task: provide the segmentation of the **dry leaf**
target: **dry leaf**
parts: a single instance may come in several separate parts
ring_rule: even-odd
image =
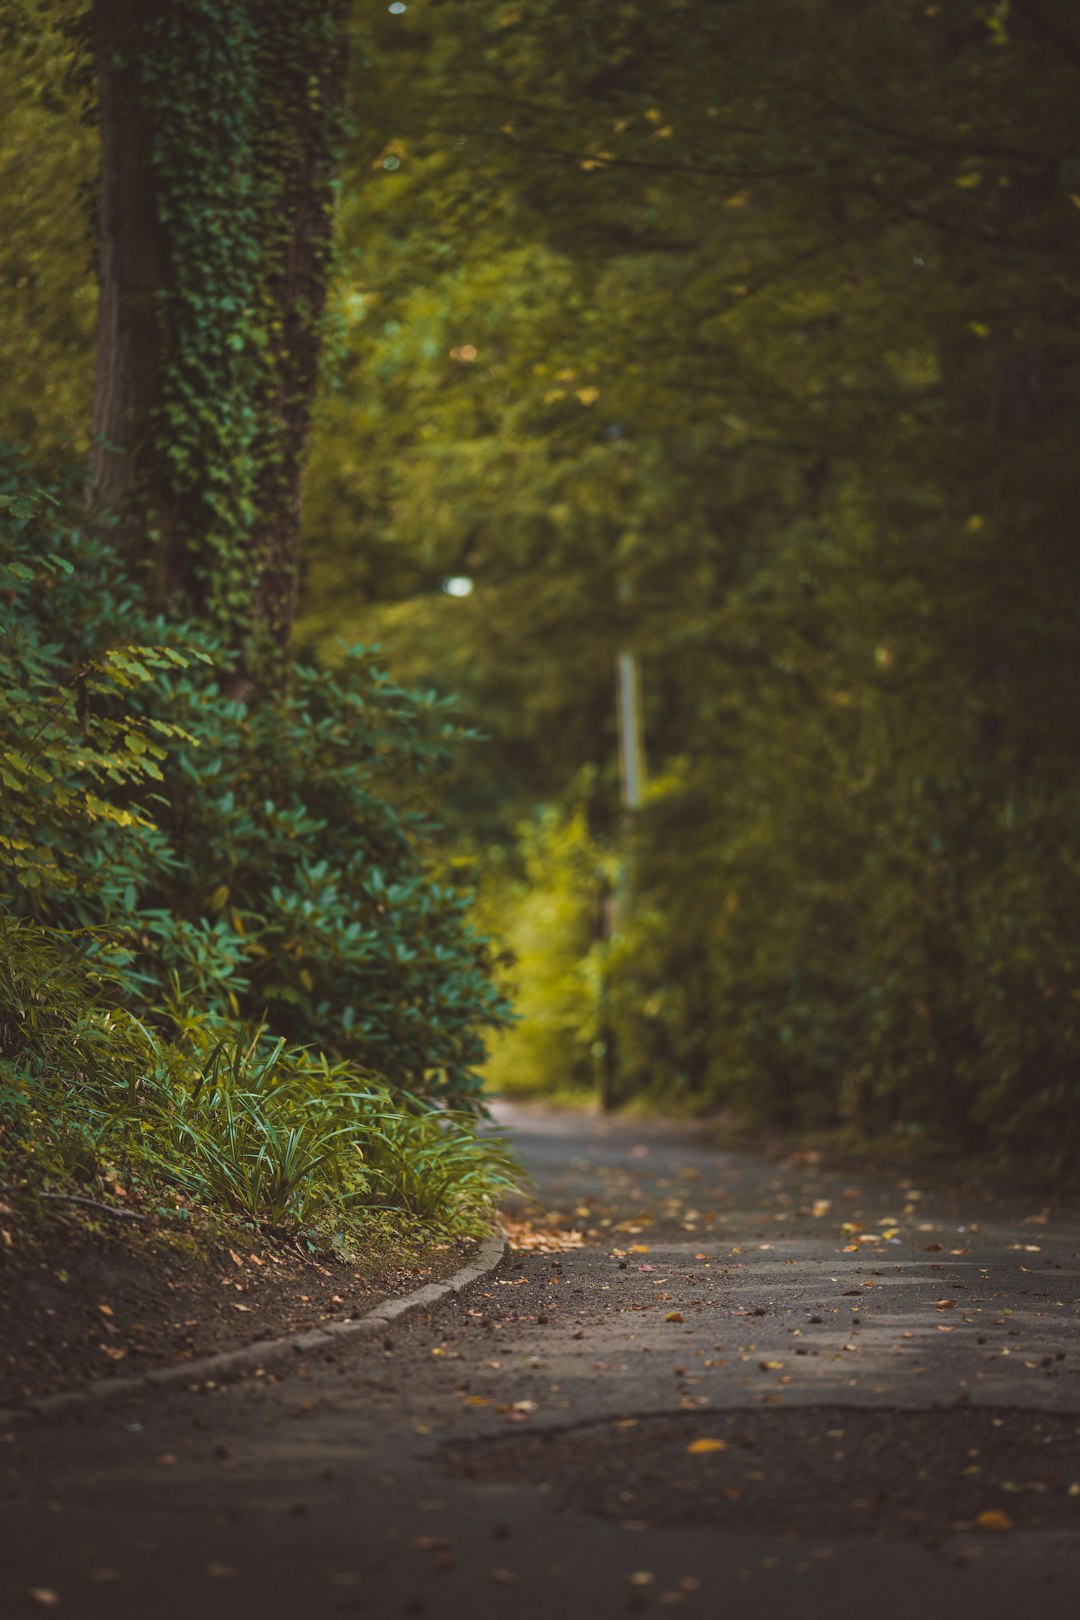
[[[28,1594],[31,1600],[40,1606],[47,1607],[56,1606],[59,1602],[58,1594],[51,1589],[39,1588],[30,1588]]]
[[[1007,1513],[993,1508],[982,1512],[976,1517],[975,1523],[978,1528],[989,1531],[998,1532],[1008,1531],[1013,1528],[1013,1521]]]
[[[675,1311],[667,1312],[664,1318],[666,1322],[680,1323],[684,1322],[684,1318],[681,1312]]]
[[[720,1452],[727,1449],[727,1443],[722,1439],[710,1437],[702,1437],[689,1444],[686,1449],[688,1454],[696,1455]]]

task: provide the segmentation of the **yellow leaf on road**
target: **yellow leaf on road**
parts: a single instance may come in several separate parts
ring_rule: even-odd
[[[989,1531],[998,1532],[1008,1531],[1013,1528],[1013,1522],[1009,1515],[1000,1510],[994,1509],[982,1511],[977,1517],[975,1523],[978,1528]]]
[[[713,1453],[727,1450],[727,1443],[721,1439],[710,1437],[703,1437],[694,1441],[687,1446],[687,1453],[693,1455]]]

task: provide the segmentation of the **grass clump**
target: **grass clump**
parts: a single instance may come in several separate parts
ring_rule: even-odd
[[[493,1226],[497,1197],[513,1184],[512,1162],[498,1138],[477,1133],[475,1116],[395,1094],[382,1078],[271,1036],[265,1028],[217,1030],[197,1016],[185,1019],[168,1038],[123,1008],[107,1006],[108,976],[76,955],[76,941],[0,918],[0,1162],[8,1186],[32,1189],[119,1187],[135,1204],[207,1209],[243,1217],[274,1230],[303,1230],[313,1241],[361,1240],[365,1222],[386,1215],[453,1236],[476,1236]]]

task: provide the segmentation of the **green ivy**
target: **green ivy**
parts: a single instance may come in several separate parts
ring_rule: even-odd
[[[161,283],[157,291],[160,383],[146,442],[136,453],[138,472],[133,502],[140,554],[162,586],[161,599],[171,610],[199,616],[222,642],[238,650],[244,671],[257,674],[287,641],[295,581],[293,557],[283,557],[275,523],[295,521],[295,478],[306,430],[319,347],[319,324],[330,265],[335,163],[342,139],[343,0],[296,5],[293,0],[178,0],[170,5],[126,4],[116,36],[124,48],[109,64],[121,80],[134,74],[152,181],[153,215],[143,226],[160,243]],[[302,231],[308,257],[296,259],[296,231]]]

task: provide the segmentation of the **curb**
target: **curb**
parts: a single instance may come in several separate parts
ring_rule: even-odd
[[[507,1240],[503,1233],[483,1240],[473,1262],[442,1283],[424,1285],[407,1295],[387,1301],[358,1318],[333,1323],[153,1370],[135,1377],[96,1380],[72,1390],[30,1399],[17,1408],[0,1409],[0,1430],[31,1419],[51,1416],[71,1408],[102,1404],[154,1389],[229,1378],[303,1355],[316,1353],[347,1341],[374,1337],[395,1321],[457,1293],[491,1273],[506,1254]]]

